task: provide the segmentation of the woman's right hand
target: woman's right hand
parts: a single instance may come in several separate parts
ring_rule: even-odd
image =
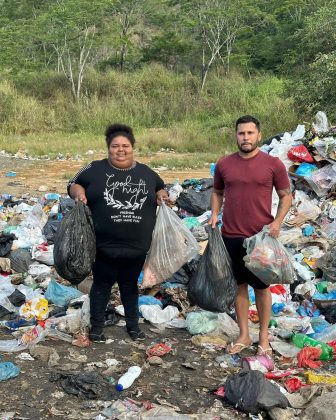
[[[87,199],[85,193],[82,193],[78,194],[78,195],[74,197],[74,199],[77,203],[79,201],[85,203],[83,204],[87,204]]]
[[[81,185],[77,184],[72,184],[69,190],[70,196],[77,202],[79,201],[85,203],[83,204],[87,204],[87,199],[85,189]]]

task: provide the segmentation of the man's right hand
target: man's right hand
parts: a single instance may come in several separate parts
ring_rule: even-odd
[[[218,215],[213,213],[210,218],[208,224],[212,226],[212,228],[215,228],[217,225],[218,219]]]

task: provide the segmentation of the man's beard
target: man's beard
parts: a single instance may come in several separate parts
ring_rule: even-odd
[[[254,145],[253,145],[249,143],[246,144],[250,145],[250,149],[247,149],[249,150],[243,148],[243,145],[240,145],[237,141],[237,144],[239,151],[245,154],[249,154],[250,153],[256,149],[257,149],[258,145],[256,142]]]

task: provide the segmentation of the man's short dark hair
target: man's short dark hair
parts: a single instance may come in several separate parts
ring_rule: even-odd
[[[238,126],[239,124],[250,123],[254,123],[259,132],[260,130],[260,123],[258,119],[250,115],[244,115],[237,119],[235,127],[237,132]]]
[[[135,143],[135,139],[132,128],[126,125],[122,124],[112,124],[107,127],[105,131],[105,133],[106,143],[109,148],[113,138],[114,138],[118,136],[123,136],[127,138],[130,142],[132,146],[133,147]]]

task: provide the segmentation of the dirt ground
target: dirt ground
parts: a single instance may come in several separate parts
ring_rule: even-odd
[[[132,342],[128,337],[123,326],[114,325],[106,328],[106,335],[112,339],[108,344],[94,344],[86,348],[80,348],[63,341],[46,340],[35,346],[41,349],[32,361],[18,358],[20,353],[2,353],[2,361],[11,361],[21,368],[18,377],[1,382],[0,419],[39,419],[50,418],[73,419],[92,419],[105,412],[105,418],[115,418],[111,411],[111,405],[116,400],[130,398],[137,402],[139,407],[145,405],[148,409],[153,403],[179,413],[193,414],[193,417],[182,416],[178,418],[191,418],[208,419],[223,418],[230,419],[242,417],[232,408],[223,406],[209,391],[218,387],[235,368],[221,368],[220,363],[216,358],[225,354],[223,349],[198,347],[192,343],[190,334],[184,329],[167,329],[159,331],[146,322],[142,327],[147,335],[146,341],[140,343]],[[67,178],[82,166],[84,162],[70,161],[36,161],[14,158],[0,155],[0,192],[19,196],[27,193],[32,196],[40,197],[46,192],[56,192],[64,194]],[[75,374],[95,372],[110,383],[100,388],[95,388],[97,395],[96,399],[73,395],[64,391],[59,381],[55,380],[55,374]],[[133,364],[142,366],[142,373],[133,386],[121,393],[116,392],[113,382]],[[164,342],[171,342],[172,351],[161,358],[162,364],[152,365],[147,362],[146,348],[154,343]],[[210,174],[208,169],[194,171],[164,172],[160,173],[166,182],[172,182],[177,178],[183,180],[192,177],[206,177]],[[50,349],[54,349],[60,358],[57,362],[50,363]],[[4,328],[0,333],[0,340],[13,338]],[[110,358],[121,362],[115,367],[108,367]],[[10,171],[15,171],[17,176],[11,177],[5,175]]]
[[[22,159],[6,156],[0,154],[0,194],[6,193],[17,196],[28,193],[30,195],[39,197],[46,192],[56,192],[60,194],[66,194],[66,187],[68,179],[74,174],[84,165],[84,161],[70,160],[56,160],[52,161],[44,160],[36,160]],[[184,179],[193,178],[200,178],[209,177],[209,168],[197,169],[190,171],[157,171],[166,183],[173,183],[178,178],[181,183]],[[144,163],[148,163],[148,158],[136,156],[136,160]],[[103,158],[101,156],[94,156],[91,160]],[[15,176],[8,176],[10,172],[15,172]]]

